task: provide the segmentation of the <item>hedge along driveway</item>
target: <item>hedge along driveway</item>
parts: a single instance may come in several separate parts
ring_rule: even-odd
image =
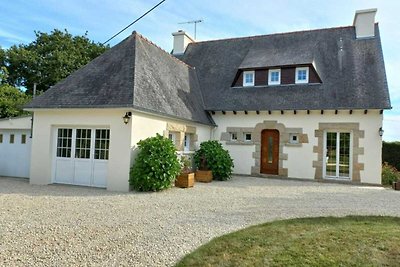
[[[301,217],[357,215],[377,215],[400,216],[399,192],[381,188],[307,182],[273,180],[247,177],[234,177],[231,181],[206,184],[196,183],[194,188],[188,189],[175,188],[157,193],[114,193],[99,189],[57,185],[45,186],[31,186],[26,181],[0,178],[0,265],[77,265],[86,263],[96,265],[171,266],[187,253],[214,237],[252,225],[279,219]]]

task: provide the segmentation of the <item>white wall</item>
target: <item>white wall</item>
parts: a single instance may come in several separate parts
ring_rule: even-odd
[[[4,119],[0,119],[0,129],[30,129],[31,127],[31,116],[20,116],[22,117],[8,118]]]
[[[180,120],[176,120],[168,118],[164,118],[150,114],[139,112],[133,112],[131,120],[132,132],[131,147],[133,152],[132,155],[132,164],[133,162],[137,151],[137,143],[141,140],[145,139],[148,137],[152,137],[158,134],[162,135],[167,128],[167,123],[175,123],[195,127],[196,129],[196,133],[198,136],[198,140],[196,143],[196,150],[200,143],[204,141],[209,140],[211,136],[211,126],[195,123],[190,123],[186,121]]]
[[[68,127],[110,127],[110,141],[108,167],[107,189],[115,191],[128,191],[129,187],[128,179],[129,179],[130,158],[131,130],[130,126],[124,124],[122,118],[125,114],[125,110],[111,109],[62,109],[58,110],[36,110],[34,120],[31,161],[30,182],[33,184],[48,184],[52,183],[54,158],[54,128],[63,126]]]
[[[364,169],[361,173],[361,182],[379,184],[381,179],[381,145],[382,139],[377,132],[382,123],[382,116],[378,110],[370,110],[365,114],[361,111],[355,111],[350,115],[348,110],[346,111],[339,111],[336,116],[333,111],[325,111],[322,116],[319,111],[311,111],[310,115],[303,111],[298,111],[295,116],[292,111],[288,111],[281,115],[279,111],[275,111],[270,115],[266,112],[261,112],[258,116],[255,112],[251,112],[247,115],[239,111],[236,116],[229,112],[224,115],[218,111],[213,117],[218,127],[214,132],[213,139],[220,140],[222,132],[226,132],[228,127],[254,127],[259,123],[266,121],[276,121],[284,124],[286,128],[303,128],[303,133],[308,135],[309,143],[303,144],[302,147],[294,147],[284,146],[283,153],[288,153],[288,160],[283,160],[283,168],[288,168],[288,176],[294,178],[303,178],[314,179],[315,170],[312,166],[312,162],[317,159],[317,154],[313,152],[313,146],[317,146],[318,139],[315,136],[314,131],[319,128],[318,123],[360,123],[360,130],[365,130],[365,138],[360,138],[360,147],[364,147],[364,155],[359,156],[359,162],[364,163]],[[255,150],[255,145],[230,145],[223,142],[225,147],[230,151],[235,163],[234,173],[250,175],[251,171],[251,167],[255,165],[252,154]]]

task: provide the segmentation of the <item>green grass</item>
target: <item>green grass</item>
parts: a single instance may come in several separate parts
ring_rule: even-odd
[[[184,257],[176,266],[400,266],[400,218],[390,217],[368,217],[350,216],[341,218],[332,217],[309,218],[278,221],[255,226],[216,238]]]

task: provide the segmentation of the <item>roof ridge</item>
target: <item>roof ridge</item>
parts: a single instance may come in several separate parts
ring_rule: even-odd
[[[258,35],[239,37],[227,38],[211,40],[199,41],[194,42],[189,44],[190,45],[194,45],[202,43],[212,42],[225,41],[233,41],[246,39],[259,38],[273,36],[285,35],[302,33],[319,31],[330,30],[344,29],[348,28],[352,28],[355,26],[341,26],[339,27],[335,27],[325,28],[306,30],[301,30],[288,32],[274,33]]]
[[[166,51],[153,42],[136,31],[134,31],[133,30],[132,35],[137,36],[145,41],[149,44],[157,48],[179,63],[184,65],[189,68],[194,69],[196,69],[183,61],[177,58]]]

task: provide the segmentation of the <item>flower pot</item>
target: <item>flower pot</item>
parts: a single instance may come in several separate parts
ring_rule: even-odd
[[[196,170],[196,175],[195,177],[197,182],[203,182],[207,183],[211,182],[213,177],[212,175],[212,171],[208,170],[206,171],[202,170],[198,170],[197,172]]]
[[[175,185],[176,187],[185,188],[193,187],[194,185],[194,178],[195,174],[193,173],[183,173],[178,176],[177,177],[175,181]]]
[[[396,190],[400,190],[400,182],[399,181],[397,182],[393,182],[392,185],[393,189]]]

